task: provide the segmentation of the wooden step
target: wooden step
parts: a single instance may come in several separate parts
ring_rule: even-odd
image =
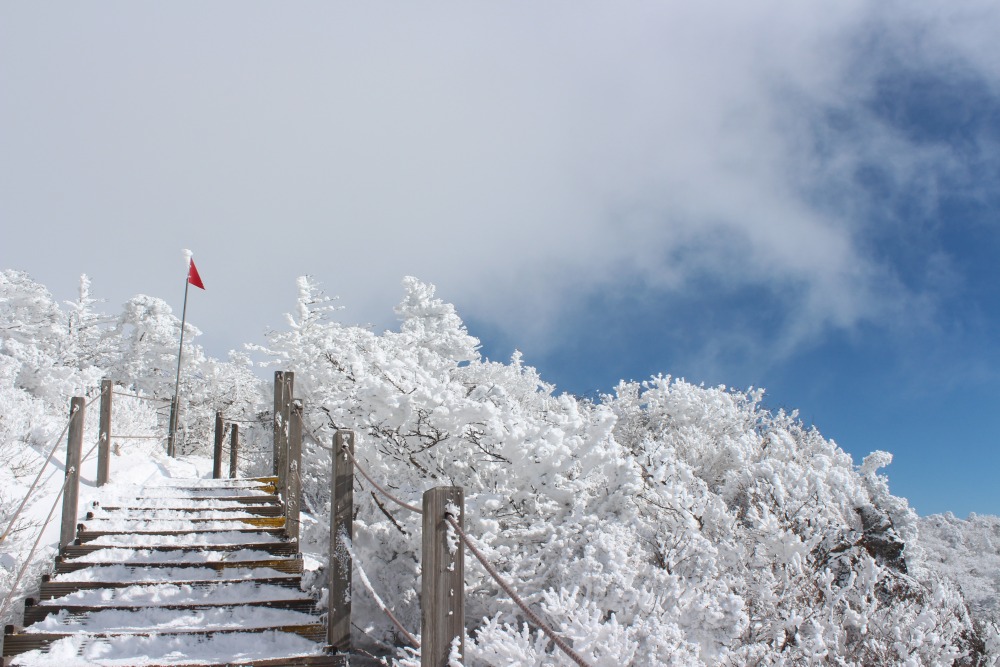
[[[295,658],[283,658],[264,660],[252,660],[211,664],[197,663],[197,667],[348,667],[359,664],[356,657],[340,654],[331,654],[318,656],[306,656]],[[176,665],[144,665],[144,667],[179,667]],[[372,665],[381,665],[385,663],[371,662]]]
[[[222,663],[206,663],[200,662],[196,663],[197,667],[349,667],[362,664],[380,665],[385,664],[375,661],[365,660],[359,664],[359,657],[340,654],[307,656],[259,660],[255,659],[242,660]],[[178,667],[177,663],[143,663],[143,667]],[[3,658],[3,665],[6,667],[11,664],[12,658]]]
[[[65,560],[57,562],[54,570],[56,574],[73,572],[90,567],[95,567],[117,565],[150,568],[204,568],[219,571],[234,568],[250,569],[259,568],[268,568],[292,574],[301,574],[303,570],[303,562],[301,558],[277,558],[273,559],[249,561],[182,562],[144,563],[140,564],[130,563],[111,563],[80,560]]]
[[[152,500],[181,500],[194,502],[203,501],[221,501],[246,504],[280,504],[280,499],[277,495],[269,494],[267,495],[231,496],[167,496],[152,498]],[[131,509],[174,509],[170,507],[133,505],[124,505]],[[95,501],[92,506],[107,509],[119,509],[123,506],[117,506],[112,507],[101,505]],[[136,496],[132,500],[141,501],[150,497]]]
[[[256,482],[248,484],[224,485],[174,485],[152,486],[143,487],[143,496],[155,496],[162,492],[176,491],[197,492],[203,492],[207,494],[214,491],[230,491],[237,490],[264,491],[270,494],[275,494],[277,489],[276,483]]]
[[[219,663],[208,665],[200,665],[197,667],[239,667],[243,666],[250,667],[350,667],[352,661],[357,665],[357,660],[347,655],[330,654],[330,655],[300,657],[296,658],[285,658],[266,660],[259,660]],[[177,667],[165,665],[155,665],[149,667]]]
[[[193,535],[211,535],[219,533],[238,533],[251,535],[258,534],[266,534],[281,537],[286,533],[283,528],[241,527],[235,526],[231,528],[206,530],[144,531],[131,531],[127,532],[117,531],[95,531],[87,530],[85,524],[78,524],[76,543],[83,544],[102,537],[122,535],[175,537]]]
[[[125,588],[133,586],[150,586],[160,584],[170,584],[180,586],[191,586],[196,588],[207,587],[224,583],[231,583],[244,582],[265,585],[274,585],[292,589],[301,589],[301,578],[294,576],[249,579],[218,579],[175,581],[118,581],[112,582],[90,581],[43,581],[40,588],[39,599],[44,600],[63,597],[81,590],[90,590],[120,588]]]
[[[163,518],[145,518],[129,519],[125,517],[97,517],[89,513],[88,523],[78,524],[78,530],[87,530],[89,526],[94,526],[96,522],[107,520],[126,520],[138,523],[151,521],[169,523],[173,521],[194,524],[216,522],[234,523],[233,529],[238,530],[241,523],[248,527],[265,528],[283,528],[285,523],[284,516],[266,516],[238,517],[224,516],[209,518],[189,518],[182,516],[175,519]]]
[[[198,638],[216,635],[245,633],[256,634],[273,631],[298,635],[304,638],[317,642],[325,641],[327,628],[324,624],[318,624],[278,626],[270,628],[199,630],[168,632],[158,632],[157,635],[164,636],[191,637],[193,641]],[[5,635],[3,645],[3,657],[15,656],[28,651],[44,649],[57,640],[78,636],[82,633],[16,633]],[[131,635],[149,635],[149,630],[137,629],[133,632],[86,633],[87,639],[97,639]]]
[[[70,618],[83,616],[89,613],[103,611],[115,611],[136,612],[153,608],[160,610],[180,610],[203,611],[214,609],[232,607],[260,607],[290,610],[313,614],[316,610],[316,601],[306,598],[293,598],[291,599],[265,600],[246,602],[174,604],[152,605],[25,605],[23,624],[27,626],[43,620],[51,614],[65,612]]]
[[[50,632],[10,632],[3,641],[2,665],[8,665],[20,655],[33,650],[32,665],[47,661],[47,647],[58,640],[74,638],[71,645],[95,657],[109,650],[128,657],[157,636],[167,638],[167,648],[143,665],[156,667],[156,660],[171,661],[174,644],[185,647],[223,635],[219,641],[241,647],[260,641],[248,636],[274,632],[295,634],[309,641],[291,652],[311,653],[309,642],[315,642],[318,651],[325,645],[327,627],[319,622],[315,601],[300,590],[303,562],[296,543],[285,541],[284,507],[276,494],[276,476],[226,483],[187,483],[181,486],[146,487],[136,497],[111,500],[117,505],[98,505],[79,526],[75,544],[65,547],[56,559],[55,574],[85,571],[77,576],[88,581],[43,580],[37,599],[44,602],[26,601],[23,619],[29,630],[33,624]],[[199,663],[203,667],[349,667],[348,655],[321,654],[286,658],[242,659],[215,665]],[[107,537],[130,543],[129,535],[154,542],[196,540],[203,534],[205,544],[94,544]],[[235,628],[245,616],[247,626],[273,622],[291,624],[265,628]],[[262,558],[253,561],[227,560],[242,556],[255,557],[258,551]],[[117,562],[98,562],[100,557],[124,559]],[[165,558],[164,562],[141,562],[145,558]],[[212,540],[233,540],[231,544],[211,544]],[[137,586],[150,590],[115,591]],[[179,629],[175,617],[191,628]],[[107,549],[120,550],[114,553],[93,555]],[[104,631],[86,632],[87,625]],[[260,590],[259,586],[276,586],[281,588]],[[221,560],[202,561],[203,555]],[[228,571],[240,578],[225,578]],[[254,538],[274,541],[247,542]],[[74,596],[79,591],[98,591]],[[150,627],[131,627],[149,622]]]
[[[267,542],[263,543],[235,544],[175,545],[147,545],[143,546],[113,545],[96,545],[91,543],[79,545],[70,545],[63,548],[63,561],[83,558],[96,552],[110,549],[135,552],[188,553],[200,553],[204,552],[219,553],[230,553],[244,550],[265,552],[269,554],[280,556],[292,556],[298,554],[298,545],[290,542]],[[119,561],[111,564],[141,564],[136,562]]]
[[[110,512],[123,513],[109,518],[125,518],[127,515],[145,511],[170,512],[183,516],[184,513],[209,512],[218,513],[237,512],[269,517],[284,517],[284,508],[278,504],[263,504],[261,505],[250,505],[231,507],[211,508],[191,506],[163,508],[149,507],[139,507],[105,506],[100,509]],[[94,512],[88,512],[86,516],[87,520],[99,519]],[[144,518],[137,515],[138,520]]]

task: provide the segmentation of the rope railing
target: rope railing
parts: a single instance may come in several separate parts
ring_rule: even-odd
[[[165,399],[142,395],[119,391],[112,391],[112,395],[134,398],[140,400],[168,405],[171,403],[171,399]]]
[[[379,609],[386,614],[400,632],[414,648],[420,648],[420,642],[406,629],[380,597],[374,589],[358,559],[355,557],[353,549],[349,542],[345,540],[343,544],[356,568],[364,586],[372,597]]]
[[[528,607],[524,601],[504,579],[483,554],[473,543],[468,535],[462,528],[452,513],[445,513],[445,519],[456,532],[487,572],[523,612],[532,623],[537,627],[562,651],[580,667],[592,667],[589,663],[575,651],[556,632]],[[372,477],[358,462],[346,446],[341,448],[361,475],[384,496],[401,507],[419,514],[423,513],[421,509],[401,500],[377,483]],[[376,599],[376,603],[395,621],[390,612],[387,610],[366,582],[366,587]],[[363,574],[362,579],[367,581]],[[354,559],[356,566],[358,561]],[[413,646],[419,647],[418,643]]]
[[[68,485],[73,479],[73,474],[76,468],[70,468],[67,472],[66,479],[58,492],[45,520],[40,527],[38,535],[22,565],[0,610],[0,619],[4,619],[10,605],[15,598],[22,579],[30,564],[48,524],[51,520],[53,514]]]
[[[356,458],[351,454],[348,448],[344,447],[342,449],[347,455],[354,466],[370,484],[376,488],[382,495],[391,500],[401,507],[417,514],[422,514],[423,510],[398,498],[378,484],[358,462]]]
[[[464,633],[464,593],[455,593],[464,589],[464,552],[452,546],[453,538],[444,534],[453,530],[458,537],[457,544],[468,548],[493,580],[535,626],[565,655],[580,667],[592,667],[569,643],[535,613],[489,561],[461,526],[464,493],[461,487],[437,487],[424,492],[423,509],[400,499],[376,480],[353,454],[354,436],[353,431],[337,430],[335,448],[325,445],[315,431],[302,423],[301,403],[295,428],[300,449],[303,431],[311,435],[314,445],[331,453],[333,460],[331,511],[330,586],[331,603],[327,641],[338,651],[349,650],[350,641],[340,629],[344,621],[350,626],[350,567],[354,564],[363,585],[379,608],[393,623],[402,636],[435,665],[439,659],[445,660]],[[423,527],[422,629],[420,641],[405,629],[374,589],[355,555],[350,543],[350,532],[341,538],[338,526],[346,523],[350,531],[354,472],[359,473],[380,494],[402,508],[423,516]],[[277,372],[275,379],[275,416],[284,402],[286,411],[291,403],[290,391],[285,397],[286,372]],[[346,611],[339,608],[335,618],[333,602],[335,586],[340,596],[346,592]],[[334,550],[345,548],[346,556],[334,556]],[[346,560],[347,575],[338,571],[343,565]],[[277,471],[278,439],[276,435],[275,446]]]
[[[407,630],[375,590],[354,552],[350,539],[341,539],[337,541],[345,549],[349,558],[356,568],[363,585],[372,597],[377,606],[389,619],[400,633],[414,649],[419,649],[421,645],[414,635]],[[359,465],[350,452],[350,448],[345,445],[340,449],[346,453],[352,464],[366,479],[382,493],[397,503],[402,507],[421,514],[422,510],[414,506],[403,502],[376,483],[366,471]],[[313,439],[314,444],[334,454],[334,448],[325,445],[312,428],[305,426],[306,430]]]
[[[581,667],[592,667],[577,653],[540,618],[535,614],[495,569],[481,552],[473,543],[467,534],[462,528],[451,513],[446,513],[445,519],[455,531],[485,569],[507,595],[513,600],[529,619],[535,625],[561,650],[571,659]]]
[[[73,421],[80,412],[84,411],[95,401],[99,399],[100,395],[93,398],[85,404],[83,410],[73,410],[73,411],[59,435],[55,438],[54,443],[47,456],[43,464],[11,519],[8,526],[0,537],[0,544],[4,541],[12,530],[16,522],[36,488],[45,470],[51,461],[55,453],[59,448],[62,439],[65,435]]]
[[[387,490],[378,483],[372,477],[351,453],[349,448],[345,446],[340,449],[347,455],[353,465],[364,478],[383,495],[394,502],[401,507],[415,513],[419,514],[423,513],[422,509],[406,502],[400,499]],[[307,429],[312,436],[316,445],[332,453],[335,453],[334,448],[328,446],[322,443],[322,442],[313,430],[307,427]]]

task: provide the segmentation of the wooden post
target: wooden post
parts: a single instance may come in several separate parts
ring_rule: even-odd
[[[73,397],[71,401],[70,420],[68,431],[66,464],[65,473],[65,488],[63,494],[63,501],[62,520],[59,545],[61,550],[65,547],[73,543],[76,533],[78,508],[79,482],[85,414],[85,401],[83,397]]]
[[[274,447],[273,451],[274,473],[278,478],[277,488],[278,494],[285,495],[288,469],[288,431],[291,409],[294,379],[294,373],[287,371],[275,371],[274,398]]]
[[[330,583],[327,644],[339,653],[349,653],[351,649],[351,606],[352,584],[352,560],[349,548],[353,539],[353,487],[355,439],[353,431],[337,430],[334,441],[330,528]],[[350,455],[343,451],[346,446]]]
[[[450,526],[445,519],[446,510],[451,506],[457,507],[457,523],[464,528],[464,491],[462,487],[438,487],[426,491],[423,496],[422,554],[421,633],[421,667],[447,667],[453,639],[459,638],[461,654],[464,658],[464,544],[456,534],[449,539]]]
[[[99,487],[109,482],[112,402],[113,383],[110,379],[104,378],[101,383],[101,393],[97,472],[96,484]]]
[[[278,475],[278,470],[279,452],[281,448],[283,428],[282,417],[283,411],[284,371],[275,371],[274,376],[273,424],[273,433],[272,466],[274,475]]]
[[[217,411],[215,418],[214,449],[213,452],[213,479],[220,479],[222,468],[222,449],[224,438],[224,423],[221,411]]]
[[[285,527],[286,533],[291,540],[298,541],[300,532],[301,466],[301,459],[303,406],[301,400],[295,400],[291,407],[288,438],[288,472],[286,484],[285,504],[286,516]]]
[[[231,427],[230,454],[229,477],[233,479],[237,478],[238,472],[237,466],[238,460],[239,430],[238,424],[233,423]]]
[[[178,416],[178,403],[177,398],[172,398],[170,405],[170,413],[168,431],[167,454],[170,457],[175,457],[176,453],[175,448],[176,432],[176,428]]]

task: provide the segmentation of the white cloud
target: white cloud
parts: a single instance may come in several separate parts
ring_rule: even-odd
[[[731,285],[764,284],[791,298],[783,349],[790,350],[826,329],[884,317],[902,302],[919,302],[865,244],[871,200],[855,183],[857,166],[871,161],[905,184],[950,158],[940,147],[916,147],[887,128],[863,106],[890,56],[910,55],[928,67],[958,62],[997,83],[996,48],[985,27],[999,17],[987,2],[962,10],[853,2],[824,6],[790,3],[723,4],[455,3],[415,6],[305,4],[275,13],[268,5],[240,2],[200,8],[180,3],[61,14],[6,6],[0,36],[0,85],[12,92],[0,113],[2,217],[44,226],[74,221],[99,232],[79,270],[94,274],[96,292],[119,278],[102,272],[110,236],[126,251],[174,257],[175,248],[192,247],[209,287],[227,293],[231,306],[194,318],[206,330],[230,328],[238,343],[292,307],[295,275],[312,273],[349,306],[344,318],[388,323],[403,274],[438,283],[442,297],[461,303],[465,313],[541,338],[559,324],[567,302],[637,280],[661,290],[692,290],[704,276]],[[829,112],[845,116],[852,131],[830,130]],[[132,272],[154,271],[158,261],[134,262]],[[21,266],[4,250],[3,264]]]

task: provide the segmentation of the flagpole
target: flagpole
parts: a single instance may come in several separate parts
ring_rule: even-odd
[[[175,444],[174,442],[176,433],[179,409],[178,399],[179,393],[179,383],[183,350],[184,332],[186,320],[186,310],[190,280],[190,268],[185,280],[185,287],[180,336],[180,343],[178,355],[178,360],[175,384],[175,390],[171,412],[171,421],[168,434],[168,455],[172,457],[175,455]]]

